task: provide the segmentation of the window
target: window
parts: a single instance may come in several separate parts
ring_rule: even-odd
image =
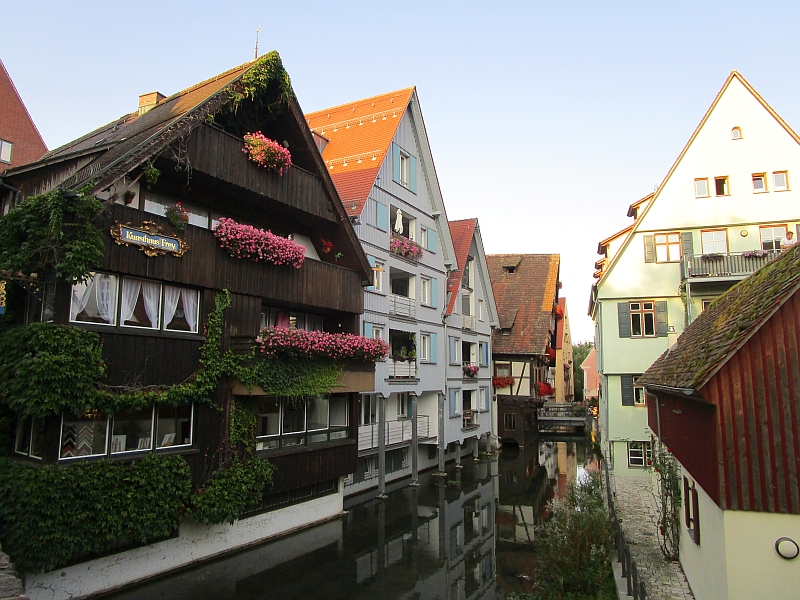
[[[708,300],[704,299],[703,301],[702,299],[702,311],[704,311],[709,308],[709,307],[713,301],[714,300]]]
[[[495,376],[500,377],[507,377],[511,376],[511,363],[495,363]]]
[[[737,127],[732,128],[731,133],[731,138],[734,140],[738,140],[743,138],[741,128],[737,126]]]
[[[638,385],[638,380],[640,376],[633,376],[632,380],[633,388],[633,404],[636,406],[646,406],[646,401],[645,391],[644,386]]]
[[[628,467],[645,467],[652,463],[652,454],[650,442],[628,442]]]
[[[762,193],[767,192],[766,177],[765,173],[752,174],[753,192],[756,193]]]
[[[359,403],[359,425],[367,425],[377,423],[377,406],[378,400],[376,394],[366,394],[360,396]],[[275,429],[274,434],[278,433],[278,429]]]
[[[385,340],[384,327],[375,325],[373,327],[372,336],[370,336],[374,339],[380,339]]]
[[[503,418],[504,428],[507,431],[516,431],[516,413],[505,413]]]
[[[776,251],[780,250],[781,244],[781,240],[786,236],[787,228],[784,224],[780,226],[774,226],[760,227],[761,246],[762,250],[772,250]]]
[[[428,363],[435,362],[434,360],[431,360],[432,354],[431,350],[432,346],[431,342],[432,342],[431,336],[436,334],[425,333],[420,334],[420,342],[418,352],[420,361]]]
[[[681,253],[681,242],[679,233],[666,233],[662,234],[655,234],[654,239],[656,255],[656,262],[660,263],[671,262],[676,262],[680,261]]]
[[[773,190],[777,192],[780,191],[786,191],[789,189],[788,182],[788,171],[780,171],[778,172],[773,172]]]
[[[130,413],[118,413],[114,415],[111,440],[111,454],[142,450],[152,450],[153,422],[153,406],[142,410]]]
[[[411,168],[410,165],[411,161],[409,155],[401,151],[400,156],[400,184],[408,188],[410,184],[410,172]]]
[[[419,243],[423,248],[427,248],[428,246],[428,229],[424,227],[420,227],[420,236]]]
[[[719,253],[723,254],[728,253],[727,230],[720,230],[702,231],[701,234],[702,250],[703,254]]]
[[[485,300],[479,299],[477,305],[477,314],[478,318],[480,321],[484,321],[485,310],[484,301]]]
[[[486,342],[479,342],[479,366],[484,367],[489,366],[489,344]]]
[[[448,390],[449,394],[449,416],[453,418],[461,416],[459,408],[459,398],[461,390],[452,388]]]
[[[29,416],[19,416],[18,421],[16,434],[15,453],[35,458],[43,458],[43,447],[45,428],[45,420],[41,418],[37,418]]]
[[[631,337],[654,337],[657,335],[656,328],[656,317],[655,302],[646,301],[644,302],[633,302],[629,303],[630,309],[631,333]]]
[[[694,179],[695,191],[695,197],[709,197],[709,187],[707,178],[700,179]]]
[[[449,365],[461,365],[461,360],[460,353],[461,347],[460,338],[449,336]]]
[[[145,194],[144,211],[161,216],[165,216],[167,209],[179,202],[184,210],[188,213],[188,224],[208,229],[210,227],[209,220],[210,214],[208,210],[188,204],[181,200],[173,199],[168,197],[148,190]]]
[[[410,409],[409,396],[407,392],[397,393],[397,418],[406,418],[410,417]]]
[[[723,177],[715,177],[715,196],[725,196],[730,194],[729,190],[728,177],[727,176]]]
[[[156,433],[157,448],[191,445],[192,441],[193,404],[184,404],[176,406],[158,406],[156,410],[157,422]]]
[[[690,537],[698,546],[700,543],[700,530],[699,507],[699,496],[695,482],[690,482],[688,478],[684,475],[683,480],[683,500],[685,523]]]
[[[261,329],[268,327],[276,327],[296,329],[300,329],[308,331],[323,331],[323,317],[320,315],[289,311],[284,308],[268,307],[262,307],[261,316]]]
[[[116,325],[118,321],[122,326],[196,333],[198,328],[199,291],[150,281],[131,278],[122,278],[112,275],[96,273],[86,282],[74,284],[72,290],[70,312],[70,321],[106,325]],[[120,296],[120,278],[122,282]]]
[[[422,304],[427,305],[431,305],[431,279],[426,277],[420,277],[420,300]]]
[[[261,397],[256,404],[257,426],[257,450],[266,450],[322,443],[338,439],[344,439],[349,436],[348,425],[348,402],[346,394],[316,395],[300,402],[289,398]],[[367,411],[359,418],[375,419],[374,405],[365,407],[363,402],[370,397],[365,395],[362,399],[362,410]]]
[[[13,143],[5,140],[0,140],[0,162],[4,163],[11,164],[12,160]]]
[[[59,456],[63,459],[81,457],[106,455],[108,430],[109,421],[105,414],[98,411],[91,410],[79,415],[66,413],[62,416],[61,439]]]

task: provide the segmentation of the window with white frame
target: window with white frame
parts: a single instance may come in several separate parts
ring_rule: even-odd
[[[695,197],[709,197],[709,187],[708,178],[699,178],[694,180],[695,192]]]
[[[766,181],[766,173],[756,173],[752,175],[753,193],[764,193],[768,191]]]
[[[324,443],[338,439],[345,439],[349,436],[348,419],[348,402],[346,394],[324,394],[307,398],[301,401],[283,397],[262,397],[257,400],[256,412],[257,416],[257,450],[267,450]]]
[[[372,332],[372,339],[379,339],[386,340],[385,334],[385,330],[383,325],[373,325]]]
[[[652,463],[652,454],[650,442],[644,441],[633,441],[628,443],[628,467],[645,467]]]
[[[781,246],[781,240],[786,236],[787,228],[784,224],[777,226],[768,226],[760,227],[760,232],[761,246],[762,250],[780,250]]]
[[[12,160],[13,144],[12,142],[0,139],[0,162],[8,164],[11,164]]]
[[[773,172],[773,190],[777,192],[780,191],[786,191],[789,189],[788,180],[788,171],[779,171],[777,172]]]
[[[714,254],[718,253],[722,254],[726,254],[728,250],[727,230],[723,229],[719,230],[701,231],[702,250],[703,254]]]
[[[428,333],[421,333],[418,351],[420,362],[431,362],[431,335]]]
[[[406,418],[410,417],[410,407],[409,394],[406,392],[401,392],[396,394],[397,417],[400,418]]]
[[[741,128],[737,126],[738,127],[733,127],[731,131],[731,138],[734,140],[739,140],[743,138]]]
[[[411,163],[411,156],[404,152],[400,152],[400,183],[405,187],[410,187]]]
[[[420,236],[419,243],[422,247],[427,249],[428,247],[428,229],[424,227],[420,227]]]
[[[449,365],[461,365],[461,347],[460,338],[449,336]]]
[[[633,376],[632,380],[633,382],[633,402],[635,406],[646,406],[646,398],[645,391],[644,387],[638,384],[638,379],[642,376],[640,375],[636,376]]]
[[[713,301],[714,300],[704,299],[702,301],[702,311],[704,311],[708,309]]]
[[[484,301],[485,300],[479,299],[477,303],[477,314],[478,318],[480,321],[484,321],[485,312],[485,308]]]
[[[489,366],[489,346],[488,342],[479,342],[479,366],[484,367]]]
[[[427,277],[420,277],[420,302],[425,305],[431,305],[431,279]]]
[[[655,234],[654,239],[656,255],[656,262],[660,263],[669,262],[676,262],[680,261],[681,253],[681,248],[680,233],[670,232],[671,233]]]
[[[373,271],[374,273],[374,280],[373,291],[380,293],[383,293],[384,288],[383,281],[383,276],[385,271],[383,262],[376,260]]]
[[[209,210],[188,204],[181,200],[176,200],[149,190],[145,192],[144,211],[161,216],[165,216],[168,208],[175,206],[179,201],[181,206],[188,214],[188,224],[207,229],[210,228],[210,215]],[[214,218],[217,222],[219,218]]]
[[[491,401],[491,388],[479,388],[479,396],[478,400],[480,407],[480,411],[487,411],[490,409]]]
[[[16,453],[33,458],[43,458],[44,448],[45,420],[41,418],[20,415],[18,419],[15,446],[14,448]]]
[[[631,337],[657,337],[656,318],[656,307],[654,302],[650,301],[643,301],[641,302],[633,302],[629,303],[630,310],[631,330]]]

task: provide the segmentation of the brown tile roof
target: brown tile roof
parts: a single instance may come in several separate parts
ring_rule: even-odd
[[[503,335],[498,331],[493,332],[493,352],[500,354],[543,354],[548,343],[552,318],[553,304],[556,298],[560,261],[560,254],[505,254],[503,255],[486,255],[487,263],[500,322],[501,329],[510,329],[510,335]],[[516,267],[513,275],[506,271],[509,266]]]
[[[0,139],[13,143],[10,165],[6,163],[0,163],[0,172],[15,167],[38,160],[47,150],[46,146],[1,60],[0,61]]]
[[[364,99],[306,114],[306,119],[311,129],[325,136],[329,141],[323,152],[323,158],[350,216],[358,216],[362,211],[384,158],[389,152],[396,130],[408,106],[415,89],[412,87]]]
[[[463,270],[467,260],[474,233],[478,224],[478,220],[474,218],[465,220],[453,221],[449,221],[448,224],[455,252],[456,263],[458,268],[449,274],[447,284],[447,291],[451,293],[447,307],[446,314],[452,314],[458,295],[458,291],[462,280]]]
[[[678,339],[677,343],[660,356],[639,380],[640,383],[669,388],[695,391],[702,387],[716,372],[800,287],[800,246],[796,246],[736,285],[717,299],[691,323]]]

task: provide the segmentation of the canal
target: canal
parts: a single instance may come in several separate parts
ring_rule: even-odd
[[[345,499],[346,516],[198,566],[105,596],[106,600],[168,599],[172,600],[351,599],[472,599],[501,600],[511,593],[531,590],[529,576],[536,558],[532,548],[536,525],[547,517],[547,502],[563,493],[581,472],[599,468],[583,439],[543,439],[523,449],[503,448],[497,455],[476,461],[465,460],[460,470],[449,464],[447,478],[423,474],[418,487],[406,485],[389,493],[388,499]]]

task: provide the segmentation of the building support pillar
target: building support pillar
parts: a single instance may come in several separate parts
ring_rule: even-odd
[[[378,454],[379,462],[378,466],[379,474],[378,497],[383,499],[387,497],[385,491],[386,479],[385,475],[386,459],[386,398],[381,394],[377,394],[378,402],[379,424]]]
[[[418,404],[416,394],[409,394],[409,398],[411,403],[412,435],[411,455],[412,473],[412,480],[411,485],[415,486],[419,485],[418,481],[419,477],[418,466],[418,455],[419,451],[418,434]]]

